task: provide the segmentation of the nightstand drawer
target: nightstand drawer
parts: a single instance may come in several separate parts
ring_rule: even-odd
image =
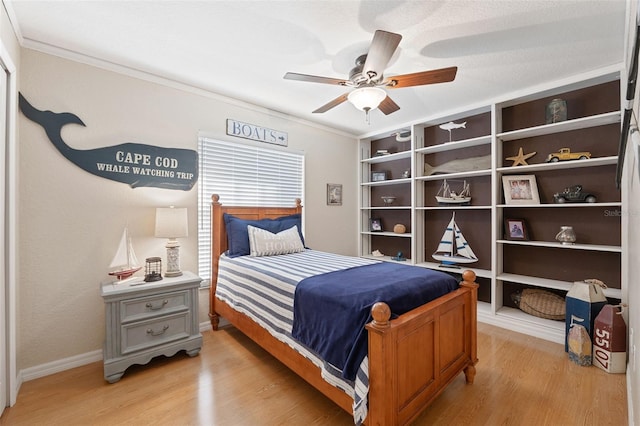
[[[121,353],[125,354],[160,345],[173,341],[189,337],[190,313],[187,311],[173,315],[165,316],[151,320],[138,322],[127,324],[123,324],[121,330]]]
[[[185,290],[175,292],[165,293],[157,295],[133,299],[121,300],[121,322],[123,323],[167,314],[178,311],[185,310],[190,306],[189,299],[189,292]]]

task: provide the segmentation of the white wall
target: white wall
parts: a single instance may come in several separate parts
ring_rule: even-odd
[[[97,177],[82,170],[64,158],[47,139],[41,127],[19,114],[20,138],[20,227],[19,232],[20,278],[18,368],[22,369],[101,349],[104,336],[104,310],[98,284],[107,278],[108,267],[124,226],[128,224],[138,259],[161,255],[166,266],[165,241],[153,237],[155,207],[172,205],[189,207],[189,237],[181,240],[181,269],[197,271],[197,188],[187,192],[154,188],[131,189],[127,185]],[[357,145],[354,136],[337,133],[236,102],[227,102],[199,91],[167,86],[23,48],[20,91],[37,109],[75,113],[87,126],[67,125],[61,136],[75,149],[90,149],[130,142],[196,150],[198,131],[226,140],[234,140],[225,135],[226,118],[230,118],[288,132],[290,149],[306,152],[306,196],[305,201],[306,241],[311,248],[357,256],[357,223]],[[326,184],[330,183],[343,183],[344,201],[342,207],[326,206]],[[200,322],[207,321],[207,291],[201,291]]]

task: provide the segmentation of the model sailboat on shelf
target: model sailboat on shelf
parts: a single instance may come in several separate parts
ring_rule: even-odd
[[[455,266],[456,263],[472,263],[477,261],[478,259],[467,242],[462,233],[455,222],[455,211],[443,235],[437,250],[433,253],[432,257],[441,262],[443,266]]]
[[[439,191],[435,197],[438,203],[445,205],[451,204],[460,205],[466,205],[470,203],[471,199],[470,189],[470,185],[464,180],[460,188],[460,191],[454,191],[447,181],[448,180],[444,180],[441,187]]]
[[[142,268],[139,264],[132,246],[128,231],[125,227],[116,253],[109,267],[113,269],[108,275],[114,276],[119,280],[127,279]]]

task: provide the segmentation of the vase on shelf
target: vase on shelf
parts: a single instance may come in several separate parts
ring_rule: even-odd
[[[564,245],[574,244],[576,240],[576,235],[574,231],[572,226],[561,226],[560,230],[557,234],[555,238],[556,240]]]

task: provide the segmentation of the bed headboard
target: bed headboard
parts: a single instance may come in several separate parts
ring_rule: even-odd
[[[220,202],[220,198],[218,194],[212,195],[211,210],[211,274],[210,297],[210,311],[209,315],[215,315],[215,294],[218,272],[219,256],[227,250],[228,244],[226,230],[222,214],[226,213],[247,220],[258,220],[268,218],[275,218],[288,215],[302,213],[301,199],[295,199],[295,207],[263,207],[241,206],[225,206]]]

